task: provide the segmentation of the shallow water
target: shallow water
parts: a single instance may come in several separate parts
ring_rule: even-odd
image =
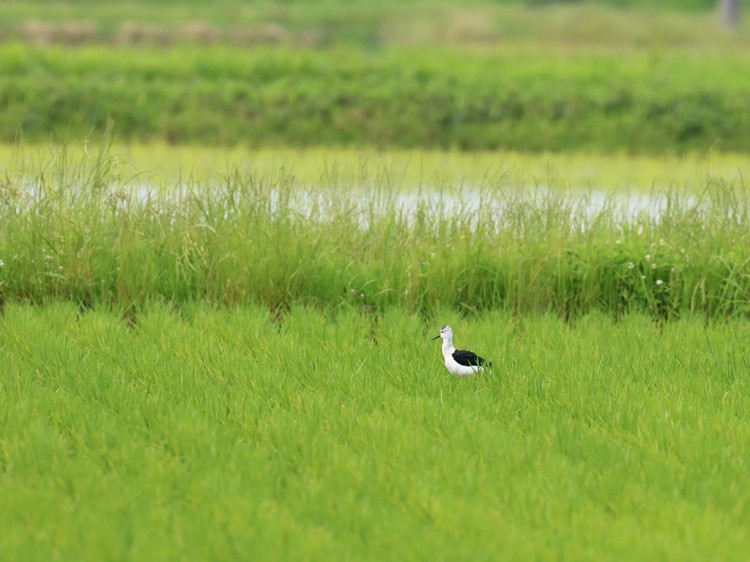
[[[399,217],[412,218],[422,212],[439,214],[443,216],[454,214],[501,217],[509,206],[527,205],[532,208],[569,209],[571,217],[575,216],[578,220],[590,221],[605,213],[615,222],[623,223],[645,218],[656,223],[662,218],[670,205],[675,206],[675,198],[665,193],[617,192],[603,190],[570,188],[565,190],[538,187],[532,190],[496,191],[467,186],[456,189],[423,188],[418,190],[390,191],[375,189],[370,191],[358,189],[346,191],[338,190],[303,189],[288,192],[282,189],[270,188],[261,192],[259,196],[262,203],[268,204],[272,211],[291,210],[305,217],[322,218],[345,209],[357,214],[364,223],[371,214],[396,213]],[[165,190],[150,184],[140,184],[134,188],[135,200],[144,203],[165,200]],[[196,191],[186,186],[178,190],[172,189],[166,197],[170,201],[184,200]],[[677,204],[682,207],[694,207],[698,202],[696,195],[680,195]],[[237,192],[231,195],[237,204],[241,198],[241,193]]]
[[[331,189],[264,186],[231,190],[222,184],[199,188],[187,184],[165,187],[149,182],[104,188],[104,201],[121,209],[134,205],[150,205],[174,210],[182,205],[205,198],[231,203],[226,207],[243,204],[242,199],[249,197],[255,205],[273,213],[287,212],[314,220],[323,220],[344,214],[357,217],[362,226],[367,226],[372,218],[390,213],[408,221],[420,216],[445,218],[456,215],[471,223],[482,220],[494,220],[500,224],[513,213],[568,215],[574,228],[582,228],[604,215],[610,223],[623,224],[638,219],[658,223],[670,208],[692,209],[701,203],[696,195],[687,193],[609,191],[605,189],[536,187],[532,189],[491,189],[465,184],[457,188],[423,187],[419,189]],[[32,202],[56,195],[54,191],[30,182],[22,187]],[[78,194],[67,195],[74,199]]]

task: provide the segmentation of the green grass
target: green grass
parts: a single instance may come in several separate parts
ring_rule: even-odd
[[[707,324],[696,317],[660,326],[642,315],[627,315],[617,324],[596,313],[570,325],[549,316],[512,316],[504,312],[486,313],[467,320],[443,309],[426,321],[392,308],[374,316],[347,307],[330,314],[302,305],[275,319],[263,307],[249,306],[226,312],[197,303],[177,314],[165,306],[148,306],[130,330],[117,314],[96,309],[80,316],[75,306],[55,304],[40,308],[10,305],[0,320],[0,472],[0,558],[7,560],[77,560],[334,559],[743,560],[748,549],[749,495],[748,358],[743,344],[750,336],[747,322]],[[460,345],[468,345],[495,360],[495,372],[464,380],[446,374],[437,343],[427,341],[445,321],[453,325]]]
[[[0,97],[0,140],[11,143],[19,135],[29,141],[76,141],[103,130],[114,119],[117,136],[125,141],[158,141],[178,144],[242,146],[445,148],[468,150],[577,151],[645,153],[704,152],[716,147],[728,152],[749,151],[747,100],[750,85],[743,52],[663,51],[546,52],[518,50],[475,52],[415,48],[391,49],[374,55],[355,48],[314,51],[187,46],[170,50],[93,47],[78,48],[38,48],[14,44],[0,46],[0,79],[7,84]]]
[[[202,300],[223,307],[255,302],[276,310],[302,303],[329,309],[351,304],[375,312],[395,305],[424,316],[444,306],[467,314],[492,308],[520,313],[550,312],[569,319],[598,309],[616,317],[631,310],[671,319],[693,312],[712,317],[746,317],[750,311],[750,264],[745,253],[750,241],[747,192],[743,183],[709,176],[696,192],[675,187],[650,194],[664,208],[658,220],[647,210],[623,217],[614,196],[593,209],[593,192],[518,185],[501,173],[488,175],[477,185],[464,188],[454,182],[428,183],[404,192],[399,179],[378,165],[360,164],[357,182],[340,181],[334,169],[315,184],[300,183],[286,166],[264,173],[237,167],[207,177],[187,176],[144,192],[148,180],[112,155],[106,143],[82,151],[59,149],[40,161],[28,161],[22,149],[5,172],[0,197],[0,290],[5,299],[42,303],[52,300],[72,301],[84,308],[105,305],[136,311],[152,300],[168,301],[179,307]]]
[[[508,185],[531,189],[542,185],[554,189],[577,191],[591,189],[615,194],[646,193],[677,188],[693,193],[701,193],[709,182],[723,182],[740,185],[750,166],[750,155],[723,152],[719,149],[698,153],[648,155],[640,154],[577,152],[547,152],[487,151],[368,149],[357,148],[327,149],[321,147],[296,149],[286,147],[251,149],[246,147],[174,146],[158,143],[119,144],[112,145],[110,154],[156,183],[168,185],[186,176],[211,177],[231,169],[250,170],[261,176],[273,176],[283,169],[300,184],[325,189],[360,185],[374,169],[389,179],[391,184],[406,192],[432,185],[481,185],[490,178],[503,179]],[[28,144],[23,151],[28,161],[45,162],[56,149],[48,143]],[[20,149],[17,145],[0,145],[0,161],[13,162]]]

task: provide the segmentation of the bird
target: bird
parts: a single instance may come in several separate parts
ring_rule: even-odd
[[[487,361],[472,351],[463,350],[459,350],[455,348],[452,341],[453,333],[450,326],[446,325],[440,329],[440,334],[431,340],[442,338],[442,352],[445,362],[445,366],[450,373],[460,376],[468,376],[473,375],[484,370],[485,364],[488,368],[492,368],[492,363]]]

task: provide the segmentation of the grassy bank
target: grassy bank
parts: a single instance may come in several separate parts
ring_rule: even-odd
[[[149,307],[134,330],[128,330],[115,315],[97,311],[79,317],[76,306],[34,308],[13,305],[0,320],[0,509],[3,514],[0,554],[2,559],[197,560],[228,558],[331,560],[434,559],[437,551],[444,559],[543,560],[741,560],[748,550],[749,496],[748,360],[740,344],[750,337],[747,322],[710,325],[694,318],[660,327],[644,316],[629,316],[617,325],[597,314],[569,326],[549,316],[519,318],[503,313],[486,314],[467,322],[444,310],[426,323],[395,309],[375,318],[346,307],[333,318],[308,307],[295,307],[281,319],[272,319],[264,308],[246,307],[228,314],[200,305],[186,308],[181,317],[161,307]],[[445,372],[436,342],[426,341],[446,320],[452,322],[460,340],[495,359],[494,373],[459,381]]]
[[[265,146],[383,146],[398,148],[516,149],[530,151],[592,150],[601,152],[664,153],[708,150],[715,146],[735,153],[749,150],[747,99],[750,88],[743,54],[616,52],[593,54],[569,54],[514,51],[475,53],[426,51],[419,49],[394,50],[371,56],[359,50],[308,51],[282,50],[240,50],[221,47],[157,50],[90,48],[75,49],[41,49],[18,45],[0,46],[0,77],[6,85],[0,97],[0,139],[10,143],[19,133],[28,140],[75,140],[104,129],[111,118],[122,140],[159,140],[172,143]]]
[[[26,168],[22,158],[7,170],[0,194],[0,286],[6,301],[70,300],[83,307],[112,306],[136,311],[155,299],[181,306],[198,300],[229,307],[252,301],[277,311],[301,302],[329,308],[350,304],[373,312],[396,306],[424,315],[444,307],[468,313],[496,308],[517,313],[550,312],[569,319],[596,310],[615,315],[638,310],[663,319],[701,312],[710,317],[746,316],[750,307],[750,263],[745,256],[749,241],[747,196],[743,183],[708,179],[697,193],[675,189],[654,193],[646,206],[629,210],[615,199],[598,199],[591,193],[549,189],[521,189],[502,174],[487,177],[477,187],[436,183],[407,193],[383,168],[362,166],[356,184],[337,185],[333,174],[326,188],[299,182],[284,168],[264,174],[232,167],[223,175],[185,177],[162,187],[153,186],[111,156],[106,146],[84,152],[61,150],[35,168]]]

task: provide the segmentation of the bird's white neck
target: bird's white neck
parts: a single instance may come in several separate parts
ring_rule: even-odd
[[[443,339],[442,346],[442,352],[444,356],[452,355],[455,350],[455,348],[452,342],[452,337],[447,337]]]

